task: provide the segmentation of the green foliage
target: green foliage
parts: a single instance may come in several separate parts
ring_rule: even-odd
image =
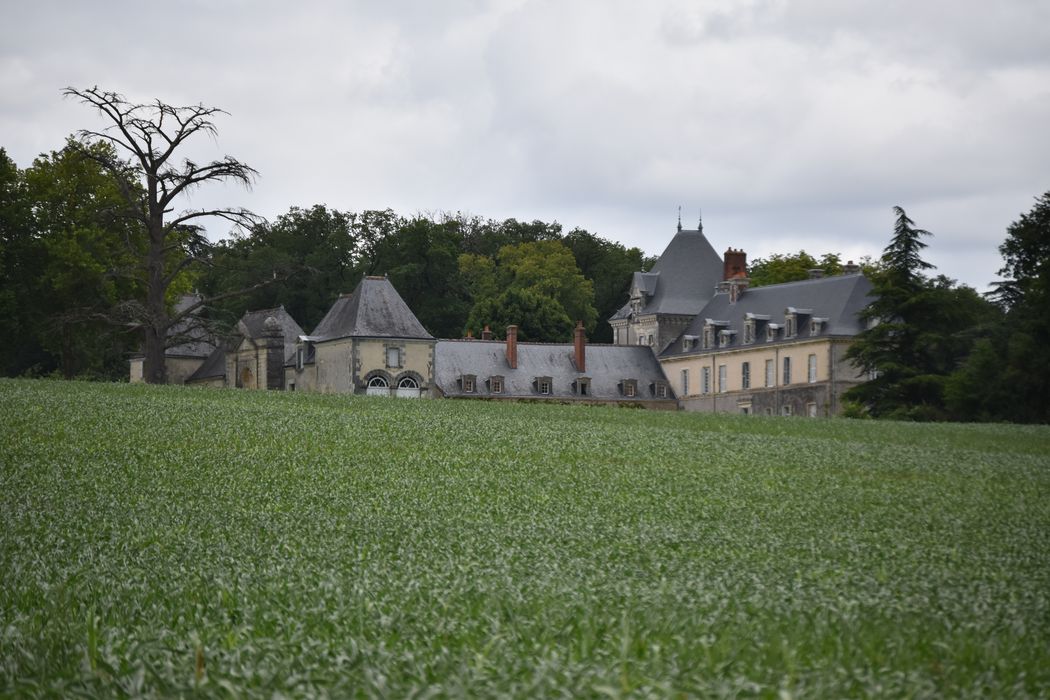
[[[748,266],[750,286],[756,287],[808,279],[810,275],[810,270],[819,269],[827,276],[841,275],[843,269],[840,255],[833,253],[823,254],[819,260],[810,255],[803,250],[796,254],[773,254],[765,258],[756,258]]]
[[[1050,538],[1050,432],[1044,426],[940,425],[664,413],[587,407],[456,401],[405,401],[329,395],[0,380],[0,560],[0,695],[7,697],[141,696],[158,697],[599,697],[1043,697],[1050,694]]]
[[[3,265],[2,300],[5,337],[18,339],[16,346],[5,351],[4,373],[60,371],[66,378],[86,374],[115,378],[126,374],[125,354],[133,347],[131,337],[108,321],[109,311],[119,302],[142,291],[143,272],[136,264],[136,255],[142,244],[140,233],[120,215],[124,205],[119,183],[96,159],[113,157],[113,148],[99,143],[84,150],[71,141],[61,150],[41,155],[21,174],[4,154],[2,169]]]
[[[998,311],[971,288],[942,276],[930,280],[922,272],[932,266],[921,259],[917,253],[926,245],[918,239],[931,234],[915,227],[903,210],[896,206],[897,219],[894,236],[884,252],[879,271],[871,275],[874,299],[861,314],[861,319],[873,325],[856,337],[847,355],[859,369],[876,377],[845,392],[846,400],[861,403],[873,417],[915,420],[943,420],[951,416],[946,407],[946,387],[949,377],[964,360],[978,337],[999,319]]]
[[[582,275],[594,284],[594,305],[598,322],[596,327],[590,329],[590,341],[600,343],[612,343],[612,328],[604,321],[612,316],[627,300],[633,273],[645,268],[646,262],[641,250],[635,247],[627,248],[620,244],[603,239],[587,231],[576,228],[564,237],[563,243],[571,250]]]
[[[502,336],[507,326],[516,324],[519,328],[519,339],[525,341],[543,341],[550,342],[553,338],[565,343],[570,338],[575,324],[558,303],[550,297],[531,289],[512,287],[494,298],[484,299],[476,303],[467,320],[467,328],[479,334],[485,326],[489,326],[497,339]]]

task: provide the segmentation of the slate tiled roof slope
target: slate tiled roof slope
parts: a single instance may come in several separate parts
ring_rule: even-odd
[[[517,369],[510,369],[506,359],[506,343],[499,341],[469,340],[438,340],[435,349],[435,383],[445,396],[562,399],[580,399],[572,384],[580,377],[590,377],[590,387],[587,398],[600,401],[619,400],[655,400],[649,386],[657,382],[667,382],[651,348],[638,346],[586,345],[585,372],[578,371],[575,364],[573,343],[517,343]],[[638,394],[634,399],[625,397],[619,385],[624,379],[637,379]],[[539,396],[533,384],[537,377],[550,377],[552,386],[550,395]],[[475,375],[477,381],[475,393],[464,393],[460,382],[462,375]],[[504,385],[502,394],[494,394],[485,382],[492,376],[503,376]],[[675,397],[668,386],[667,400],[673,402]]]
[[[644,273],[636,271],[632,286],[639,288],[648,295],[640,314],[664,314],[687,315],[696,314],[712,296],[716,285],[722,278],[723,260],[700,230],[680,230],[672,239],[652,269]],[[631,312],[629,301],[610,320],[627,318]]]
[[[166,348],[165,355],[169,357],[181,357],[204,358],[211,354],[218,344],[216,340],[207,328],[202,325],[194,312],[174,325],[168,332],[168,338],[179,341],[176,345]],[[174,305],[174,313],[180,313],[201,300],[200,294],[183,294]]]
[[[349,337],[379,337],[425,339],[430,340],[434,337],[426,331],[390,282],[384,277],[369,276],[363,279],[352,294],[342,295],[333,305],[309,337],[311,341],[320,342]]]
[[[869,295],[872,288],[870,281],[860,273],[772,285],[745,290],[735,303],[731,303],[729,292],[718,292],[704,307],[681,336],[665,349],[659,357],[664,358],[685,354],[703,354],[723,351],[728,349],[716,346],[705,350],[701,347],[683,351],[684,336],[701,337],[706,320],[728,321],[728,325],[718,328],[737,332],[729,348],[743,347],[744,327],[747,314],[769,317],[769,323],[784,324],[786,307],[811,310],[810,318],[815,317],[827,319],[820,332],[821,337],[852,337],[864,329],[857,314],[873,300]],[[746,347],[760,347],[768,342],[764,333],[757,333],[754,342]],[[809,326],[798,328],[797,338],[803,339],[809,337]],[[783,342],[781,338],[772,342]]]
[[[237,327],[243,337],[258,339],[265,335],[264,323],[267,318],[273,316],[280,326],[284,342],[284,358],[286,362],[293,360],[299,336],[303,335],[304,331],[281,304],[278,308],[258,310],[245,313],[239,321]]]
[[[186,379],[186,383],[209,379],[214,379],[225,378],[226,374],[226,367],[225,358],[226,350],[221,346],[215,348],[198,369]]]

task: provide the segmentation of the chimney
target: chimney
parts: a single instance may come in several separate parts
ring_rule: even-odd
[[[517,369],[517,335],[518,329],[517,325],[508,325],[506,332],[506,357],[509,369]]]
[[[472,329],[467,329],[467,333],[466,334],[465,339],[469,340],[473,340],[474,338]]]
[[[845,275],[858,274],[861,270],[860,266],[855,264],[853,260],[849,260],[843,268],[843,274]]]
[[[581,373],[585,372],[585,355],[586,343],[585,330],[581,319],[577,325],[574,332],[574,350],[575,362],[577,371]]]
[[[723,280],[728,280],[736,278],[743,278],[747,276],[746,265],[746,253],[742,250],[735,250],[729,247],[724,254],[724,261]]]
[[[823,269],[819,268],[812,268],[807,271],[809,279],[820,279],[824,277],[824,273]]]
[[[493,340],[493,335],[490,329],[489,325],[485,325],[481,337],[482,340]]]

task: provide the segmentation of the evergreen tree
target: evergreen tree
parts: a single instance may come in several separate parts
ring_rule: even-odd
[[[894,207],[897,217],[893,237],[882,255],[880,268],[872,277],[874,299],[860,315],[869,327],[857,336],[847,355],[857,368],[871,376],[870,380],[847,391],[845,399],[860,403],[872,416],[918,420],[941,419],[948,417],[944,407],[947,378],[968,354],[982,327],[994,322],[997,311],[971,288],[960,285],[942,275],[930,280],[923,272],[934,267],[920,257],[930,232],[917,228],[901,207]]]

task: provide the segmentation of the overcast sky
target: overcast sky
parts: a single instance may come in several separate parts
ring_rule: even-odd
[[[197,157],[236,156],[261,172],[254,190],[203,189],[190,205],[243,205],[267,217],[319,203],[344,210],[392,208],[399,213],[458,211],[486,217],[555,220],[658,255],[674,233],[679,205],[686,228],[694,228],[702,207],[705,233],[716,249],[744,248],[752,258],[778,252],[839,252],[849,258],[880,254],[892,232],[894,204],[934,234],[925,255],[941,272],[983,290],[1002,263],[997,250],[1008,226],[1050,187],[1050,3],[1046,0],[879,0],[874,2],[621,0],[475,0],[343,2],[216,0],[193,2],[37,2],[3,3],[0,18],[0,143],[21,168],[42,152],[58,149],[75,129],[105,125],[88,107],[60,97],[61,88],[100,86],[133,100],[222,106],[218,140],[198,143]],[[214,239],[228,232],[218,224],[209,231]]]

